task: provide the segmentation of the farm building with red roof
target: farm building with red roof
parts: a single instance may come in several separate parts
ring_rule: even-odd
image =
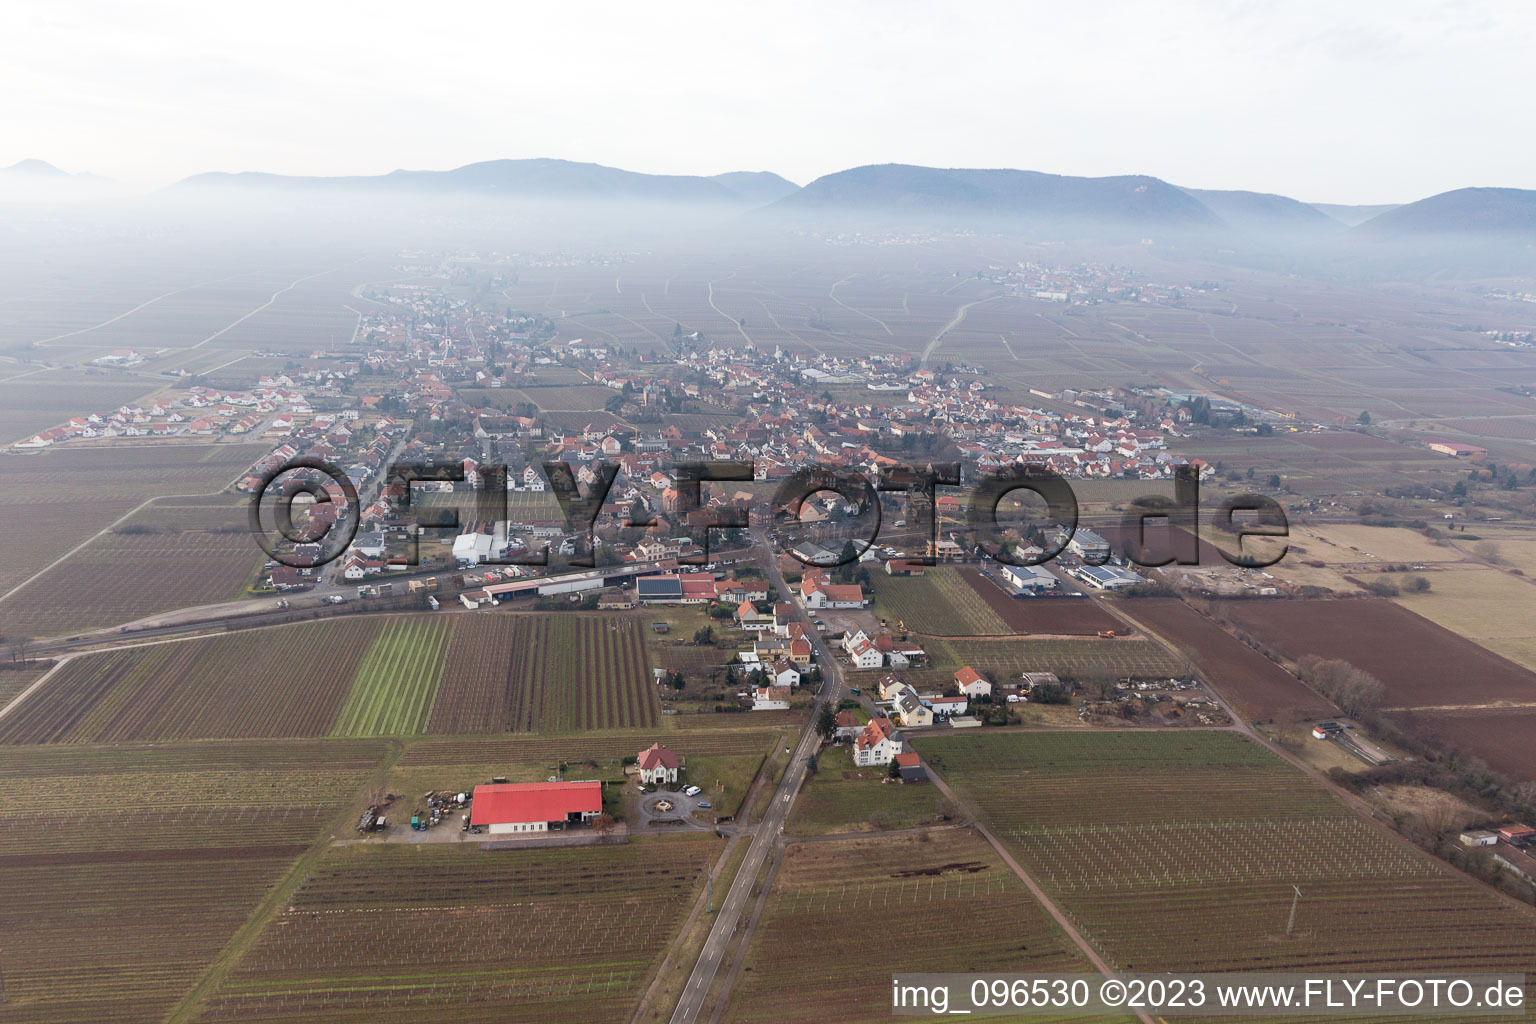
[[[470,824],[488,827],[489,833],[539,832],[591,820],[602,812],[601,782],[595,781],[480,785],[474,791]]]

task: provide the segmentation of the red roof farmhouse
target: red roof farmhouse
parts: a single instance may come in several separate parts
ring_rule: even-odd
[[[640,752],[637,758],[637,764],[641,782],[647,784],[676,783],[681,760],[675,752],[657,743],[653,743],[650,747]]]
[[[540,832],[589,821],[602,812],[601,782],[596,781],[574,782],[494,784],[476,786],[473,796],[471,824],[485,826],[491,834],[521,832]]]

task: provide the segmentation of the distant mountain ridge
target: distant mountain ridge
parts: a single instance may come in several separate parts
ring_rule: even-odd
[[[1373,240],[1381,240],[1430,236],[1478,236],[1496,238],[1536,238],[1536,191],[1508,188],[1472,187],[1445,192],[1394,208],[1365,221],[1353,229],[1352,235]]]
[[[1216,190],[1184,189],[1187,193],[1202,203],[1228,226],[1239,231],[1262,231],[1319,237],[1342,232],[1346,225],[1313,206],[1282,195],[1238,190]]]
[[[810,216],[839,210],[862,214],[892,214],[913,219],[984,215],[1039,222],[1084,221],[1180,226],[1213,226],[1219,222],[1214,213],[1187,193],[1156,178],[1138,175],[1085,178],[1009,169],[947,169],[898,164],[862,166],[824,176],[770,206],[767,211],[790,217]]]
[[[16,174],[52,177],[68,177],[67,173],[50,163],[36,159],[24,159],[4,168],[0,168],[0,173],[8,175]]]
[[[536,158],[483,161],[447,170],[398,170],[379,175],[293,176],[260,172],[206,173],[187,178],[166,190],[169,194],[236,188],[280,194],[342,194],[512,199],[691,207],[715,217],[714,211],[750,213],[756,224],[857,222],[860,227],[896,223],[975,223],[1000,229],[1065,228],[1087,237],[1111,226],[1121,239],[1149,236],[1229,244],[1277,240],[1287,247],[1337,238],[1363,242],[1457,235],[1469,242],[1476,239],[1536,240],[1536,191],[1508,188],[1461,188],[1402,205],[1308,204],[1282,195],[1249,191],[1183,188],[1148,175],[1082,177],[1014,169],[939,168],[905,164],[864,165],[824,175],[802,187],[769,171],[737,171],[708,176],[648,174],[592,163]],[[99,195],[106,180],[87,174],[70,174],[43,160],[28,159],[0,170],[0,189],[9,197]]]
[[[509,198],[633,202],[704,203],[740,206],[759,205],[766,196],[795,190],[794,184],[769,172],[734,172],[714,177],[646,174],[595,164],[545,158],[484,161],[445,171],[398,170],[382,175],[344,176],[290,176],[256,172],[214,172],[192,176],[171,187],[177,190],[237,187],[273,191],[289,190],[476,195]]]
[[[116,188],[115,184],[89,172],[69,173],[50,163],[39,159],[24,159],[0,169],[0,198],[8,201],[27,200],[58,201],[88,200],[109,196]]]

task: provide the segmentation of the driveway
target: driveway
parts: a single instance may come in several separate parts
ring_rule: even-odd
[[[706,794],[701,793],[696,797],[689,797],[680,791],[661,790],[640,796],[638,811],[638,828],[644,830],[656,825],[660,828],[672,830],[683,828],[711,828],[713,826],[700,821],[693,816],[699,802],[707,800]]]

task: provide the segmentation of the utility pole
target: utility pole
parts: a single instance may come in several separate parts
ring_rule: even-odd
[[[1286,931],[1287,936],[1292,936],[1297,908],[1302,894],[1299,887],[1292,885],[1295,892]]]
[[[707,865],[705,869],[706,875],[706,913],[713,913],[713,875]]]

